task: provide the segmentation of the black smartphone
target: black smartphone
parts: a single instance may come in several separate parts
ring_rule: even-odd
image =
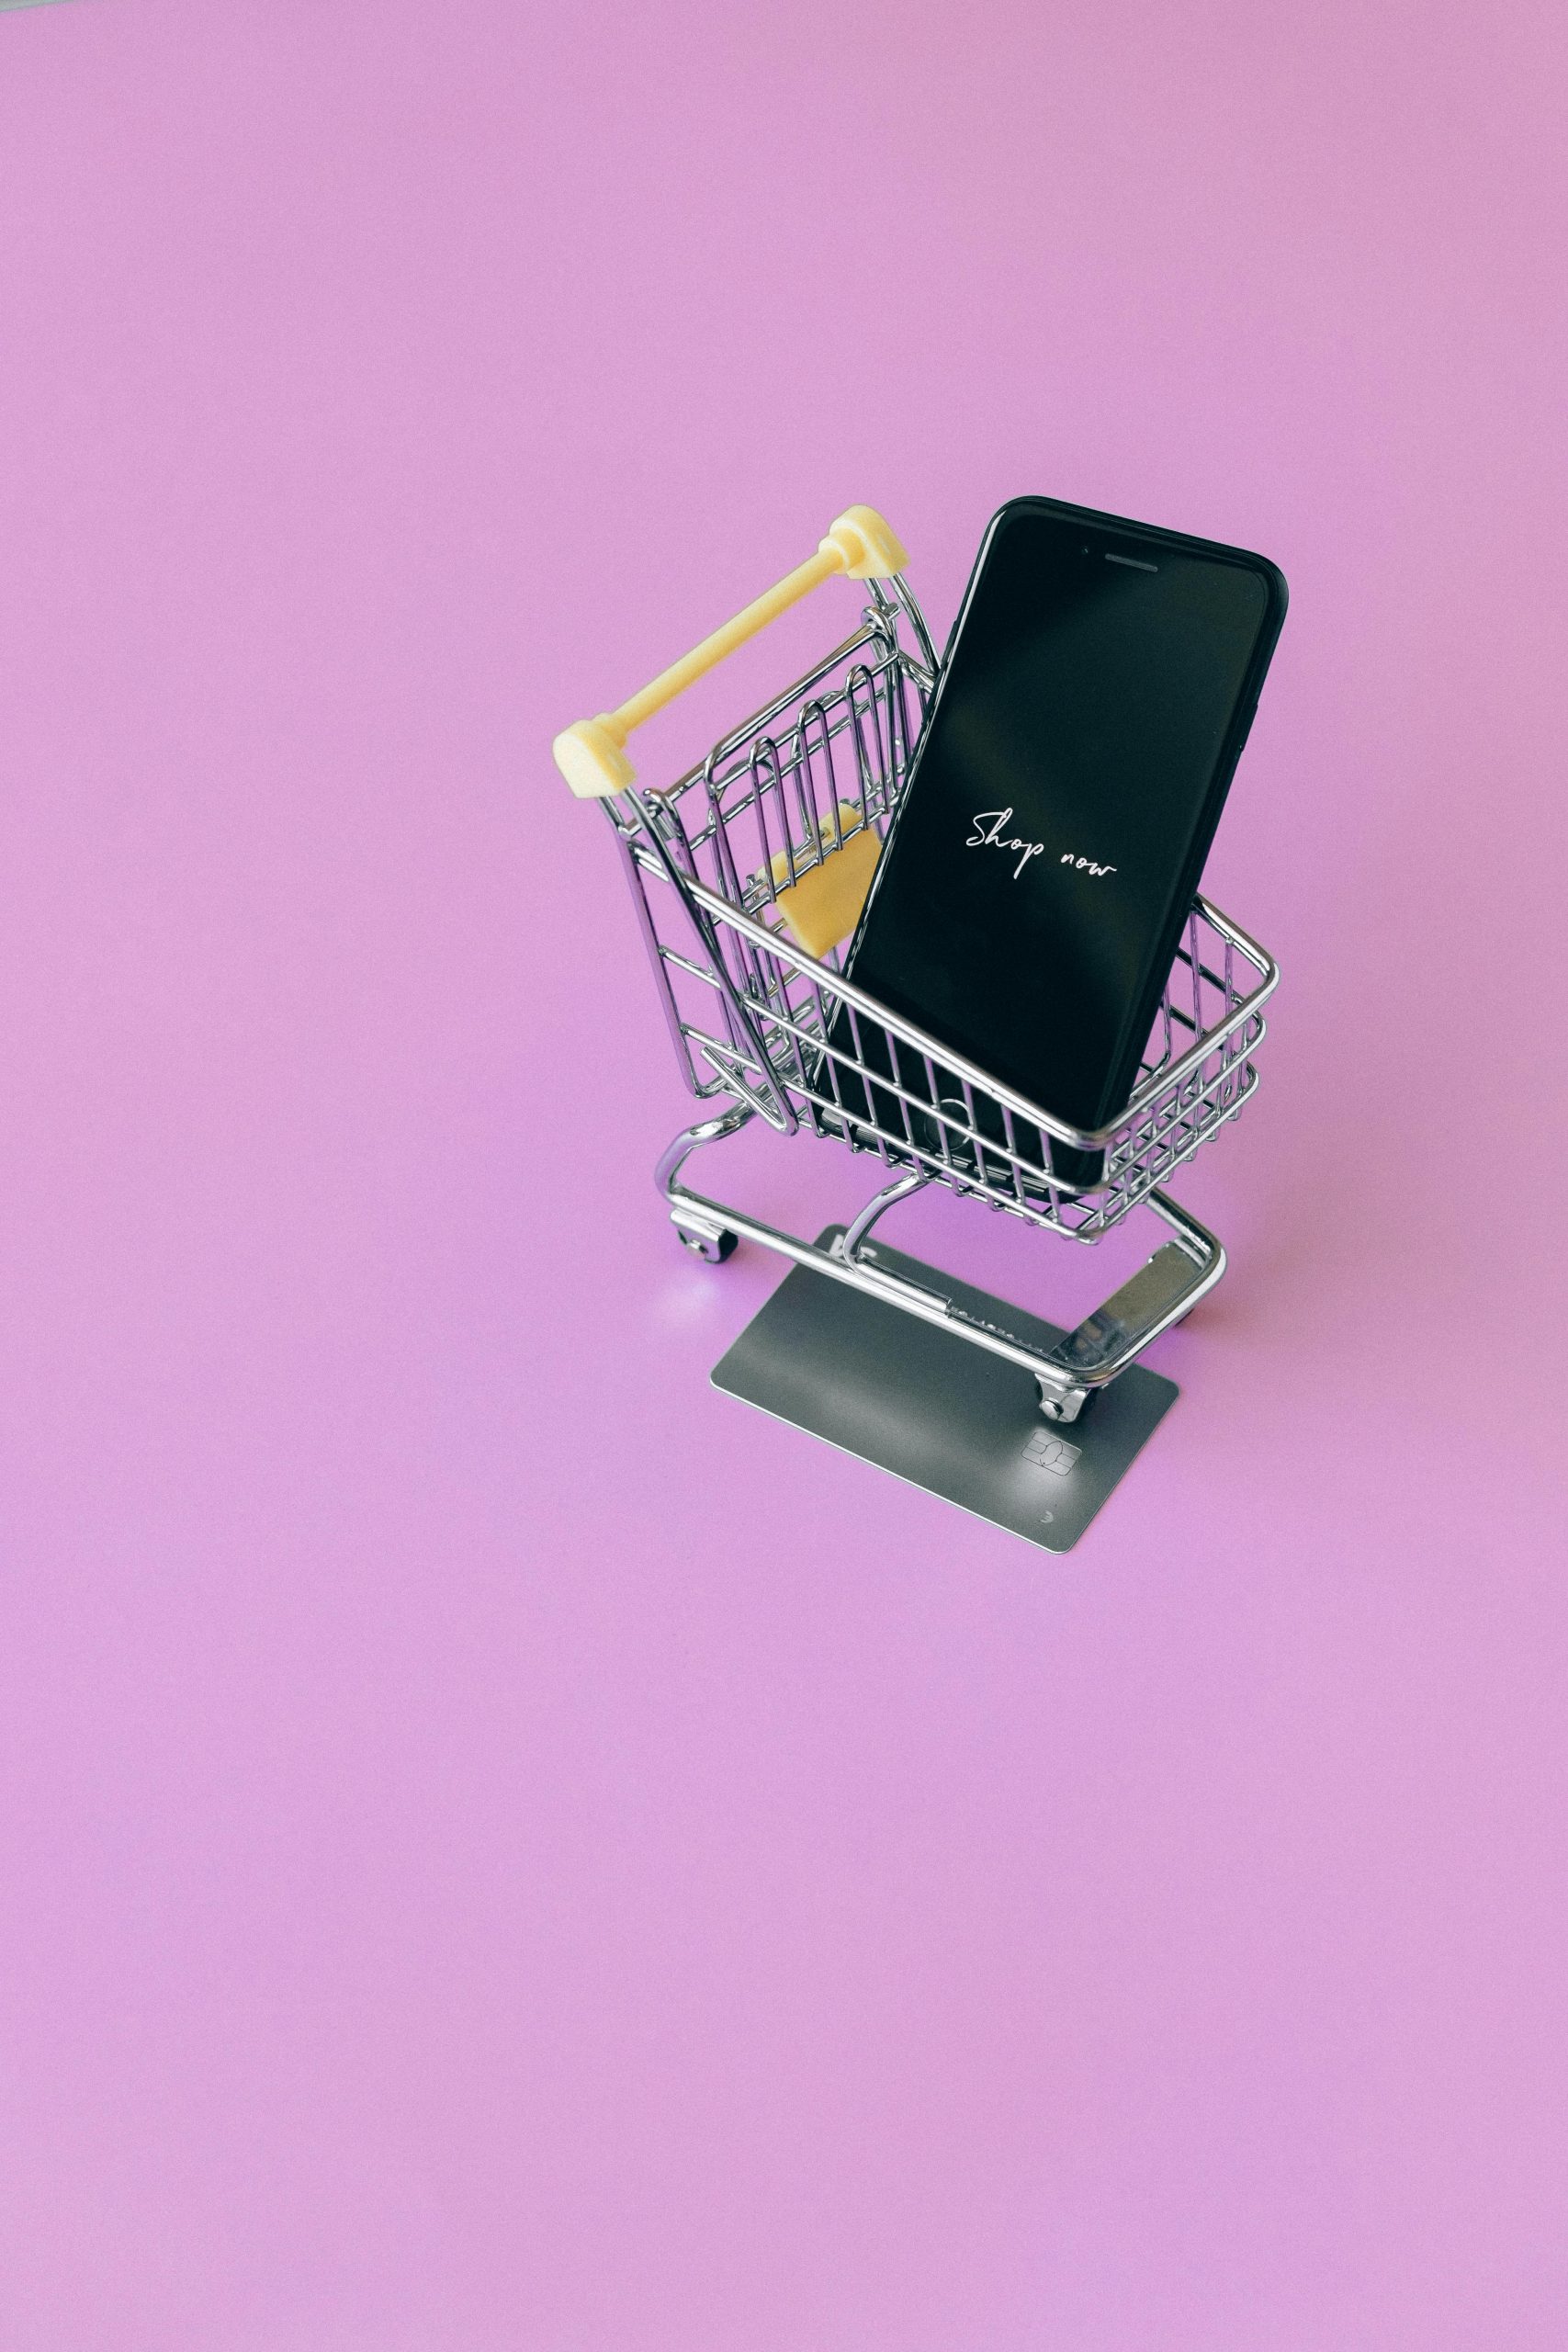
[[[1106,1125],[1127,1103],[1285,612],[1287,583],[1275,565],[1252,553],[1041,497],[1008,503],[989,524],[960,610],[926,726],[843,967],[862,988],[1043,1108],[1088,1131]],[[1079,1190],[1101,1182],[1105,1157],[1016,1130],[1020,1152],[1054,1182]],[[898,1049],[897,1079],[920,1100],[931,1093],[911,1053]],[[889,1038],[868,1044],[865,1059],[894,1075]],[[852,1114],[859,1082],[840,1066],[839,1091]],[[875,1105],[898,1124],[895,1097]]]

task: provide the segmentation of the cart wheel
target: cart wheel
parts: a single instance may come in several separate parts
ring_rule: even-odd
[[[678,1225],[676,1231],[683,1247],[710,1264],[724,1263],[737,1250],[739,1238],[735,1232],[722,1227],[715,1233],[701,1233]]]
[[[1094,1388],[1076,1388],[1064,1396],[1037,1376],[1036,1385],[1039,1409],[1043,1419],[1049,1424],[1059,1425],[1074,1423],[1089,1409],[1099,1391]]]

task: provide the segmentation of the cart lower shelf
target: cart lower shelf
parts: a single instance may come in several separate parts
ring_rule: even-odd
[[[694,1152],[734,1137],[754,1118],[753,1106],[741,1102],[677,1136],[660,1163],[655,1176],[682,1243],[711,1262],[722,1262],[741,1238],[756,1241],[814,1272],[1032,1375],[1039,1412],[1055,1424],[1076,1424],[1087,1404],[1122,1379],[1145,1348],[1186,1316],[1223,1276],[1226,1257],[1215,1237],[1158,1187],[1147,1193],[1142,1204],[1172,1237],[1100,1306],[1066,1334],[926,1266],[910,1274],[899,1271],[899,1254],[874,1243],[872,1234],[884,1215],[933,1182],[932,1173],[917,1166],[897,1172],[829,1244],[810,1242],[685,1184],[681,1172]]]
[[[1179,1392],[1173,1382],[1136,1363],[1120,1374],[1068,1434],[1045,1424],[1030,1373],[893,1304],[797,1264],[714,1369],[715,1386],[1053,1553],[1066,1552],[1082,1536]],[[876,1265],[901,1283],[942,1290],[977,1320],[1006,1320],[1043,1354],[1062,1345],[1061,1329],[886,1246],[869,1249]],[[845,1229],[834,1225],[818,1236],[817,1249],[830,1256]]]

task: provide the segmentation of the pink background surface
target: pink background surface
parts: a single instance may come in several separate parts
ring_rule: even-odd
[[[9,2352],[953,2352],[1536,2350],[1568,2341],[1562,1437],[1564,362],[1562,18],[1557,6],[564,8],[477,0],[92,0],[2,25],[0,1510],[3,1514],[0,2338]],[[942,631],[993,505],[1030,487],[1262,548],[1288,571],[1293,609],[1208,881],[1286,967],[1258,1105],[1178,1186],[1233,1250],[1223,1292],[1157,1352],[1184,1397],[1089,1540],[1057,1563],[712,1394],[705,1374],[777,1277],[751,1253],[713,1274],[681,1257],[649,1180],[684,1109],[604,829],[555,778],[549,735],[631,687],[792,561],[851,499],[886,508]],[[1108,1272],[949,1208],[902,1229],[1046,1309]],[[809,1221],[864,1194],[860,1169],[806,1144],[753,1155],[753,1198]],[[649,768],[695,746],[851,608],[834,588],[784,650],[647,740]]]

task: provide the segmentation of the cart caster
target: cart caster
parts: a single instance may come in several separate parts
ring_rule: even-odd
[[[1036,1386],[1039,1409],[1044,1419],[1057,1424],[1076,1422],[1092,1398],[1094,1391],[1076,1385],[1064,1389],[1036,1374]]]
[[[684,1248],[709,1264],[722,1264],[733,1255],[738,1246],[739,1237],[735,1232],[727,1228],[703,1230],[677,1224],[675,1228],[679,1238]]]

